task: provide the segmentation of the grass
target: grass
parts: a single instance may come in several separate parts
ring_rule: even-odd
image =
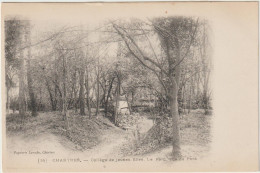
[[[108,144],[115,143],[122,138],[127,137],[127,140],[122,142],[118,148],[119,155],[124,156],[143,155],[157,153],[158,156],[162,155],[162,151],[167,149],[167,153],[171,152],[171,137],[172,133],[171,129],[171,119],[167,118],[153,126],[151,120],[147,117],[148,115],[144,113],[137,114],[129,117],[124,121],[120,121],[123,127],[130,124],[130,125],[137,121],[149,122],[151,123],[143,123],[142,127],[147,126],[147,131],[140,133],[140,137],[136,138],[137,135],[129,131],[120,130],[120,135],[117,135],[117,138],[112,141],[106,141],[108,137],[105,140],[104,136],[108,135],[116,135],[113,130],[118,129],[106,118],[100,115],[91,119],[87,116],[81,116],[75,113],[70,112],[68,117],[69,127],[67,130],[66,125],[60,112],[40,112],[37,117],[32,117],[28,115],[23,118],[23,123],[20,114],[9,114],[6,118],[6,122],[7,136],[18,136],[30,140],[34,137],[40,136],[42,134],[49,133],[54,135],[59,138],[59,140],[65,148],[69,148],[78,151],[83,151],[91,149],[100,144],[107,144],[103,145],[105,151]],[[204,110],[193,110],[190,114],[182,116],[180,120],[180,131],[182,156],[187,157],[199,157],[205,154],[210,149],[211,135],[210,128],[211,130],[211,115],[204,115]]]

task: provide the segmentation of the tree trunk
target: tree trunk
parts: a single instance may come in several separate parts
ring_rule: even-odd
[[[37,114],[37,106],[35,96],[33,89],[32,83],[32,79],[30,69],[31,71],[30,64],[30,58],[28,59],[27,64],[27,75],[28,89],[30,100],[31,113],[32,116],[36,116]],[[29,57],[30,57],[30,55],[28,56]]]
[[[80,76],[80,89],[79,94],[80,110],[80,115],[85,115],[85,100],[84,87],[84,83],[85,67],[83,66],[81,67]]]
[[[108,100],[113,86],[113,82],[115,78],[114,76],[111,80],[110,84],[109,85],[108,91],[105,102],[105,116],[107,116],[108,110]]]
[[[172,152],[174,157],[179,157],[180,153],[180,140],[179,127],[179,123],[178,106],[177,98],[178,92],[178,83],[175,78],[174,80],[173,78],[173,82],[174,81],[171,88],[169,92],[170,94],[169,99],[170,113],[172,117],[172,140],[173,150]]]
[[[10,106],[9,92],[10,88],[9,90],[9,87],[6,87],[6,91],[7,95],[6,93],[7,100],[6,104],[7,114],[9,114]]]
[[[192,88],[190,84],[190,88],[189,99],[189,103],[188,114],[189,114],[191,110],[191,106],[192,92]]]
[[[132,106],[136,103],[134,103],[135,100],[134,99],[135,91],[132,91],[131,94],[131,104]]]
[[[126,99],[128,107],[129,113],[132,114],[132,106],[130,102],[129,103],[129,98],[127,93],[126,95]]]
[[[19,114],[23,117],[25,114],[25,100],[24,85],[24,60],[22,59],[20,64],[19,81]]]
[[[66,61],[66,56],[65,58],[63,54],[63,89],[62,108],[63,119],[65,122],[65,126],[67,134],[68,136],[69,134],[69,129],[67,110],[67,84],[66,86],[67,79],[66,81],[67,77]]]
[[[182,99],[183,97],[183,113],[185,116],[186,112],[186,104],[185,91],[186,89],[184,84],[183,91],[182,89],[183,93],[181,94],[183,94]]]
[[[51,89],[49,84],[48,79],[46,79],[46,83],[47,89],[49,93],[51,103],[52,109],[52,111],[56,111],[56,108],[55,101],[52,94]]]
[[[24,86],[25,88],[24,83],[25,78],[24,69],[24,59],[23,55],[24,53],[22,50],[20,53],[20,58],[19,56],[20,62],[20,66],[18,75],[19,79],[19,114],[20,114],[22,118],[22,120],[25,115],[26,104],[25,103],[25,91]],[[22,37],[21,40],[22,42]]]
[[[25,96],[25,112],[28,112],[28,99],[26,93]]]
[[[99,77],[100,79],[99,74],[99,58],[98,60],[98,64],[97,79],[97,88],[96,103],[96,111],[95,115],[96,117],[99,113],[99,101],[100,101],[99,97],[100,93],[98,92],[100,92],[99,83]]]
[[[73,98],[74,96],[73,100],[73,104],[75,111],[76,114],[77,110],[77,92],[76,88],[77,76],[77,70],[75,70],[73,77],[74,78],[73,89],[72,88],[73,92]]]
[[[172,141],[173,149],[172,151],[173,157],[177,159],[178,158],[181,156],[180,145],[179,123],[178,106],[178,100],[177,102],[179,86],[180,70],[180,65],[179,65],[175,67],[174,68],[175,64],[172,57],[169,56],[169,77],[171,86],[169,89],[169,101],[170,113],[172,117]],[[180,51],[178,48],[176,51],[177,53],[176,58],[176,62],[179,62],[180,60]]]
[[[100,100],[100,103],[101,107],[104,107],[105,101],[107,90],[106,80],[104,80],[104,86],[103,84],[100,80],[99,83],[103,91],[103,94]]]
[[[58,97],[58,92],[60,96],[60,98],[62,98],[62,94],[60,89],[59,87],[60,85],[58,79],[57,68],[58,70],[57,64],[57,60],[55,56],[55,65],[54,63],[55,67],[55,71],[54,82],[55,88],[54,86],[54,91],[55,105],[55,110],[57,110],[57,104],[59,107],[59,101],[60,99]]]
[[[87,106],[88,110],[89,118],[91,118],[91,111],[90,96],[89,81],[89,73],[88,68],[87,66],[86,73],[86,84],[85,82],[86,86],[85,84],[87,96]]]
[[[30,64],[31,62],[31,48],[30,46],[26,49],[28,50],[27,54],[28,58],[27,63],[27,79],[28,89],[30,100],[30,105],[32,113],[31,114],[32,116],[36,116],[37,114],[37,108],[35,96],[33,89],[32,83],[31,68]],[[27,45],[30,45],[31,43],[30,26],[30,23],[28,23],[30,22],[26,23],[25,30],[25,41]]]
[[[119,81],[116,89],[115,103],[114,114],[114,124],[117,125],[118,110],[119,100],[119,94],[120,96],[119,92],[119,88],[120,86]]]

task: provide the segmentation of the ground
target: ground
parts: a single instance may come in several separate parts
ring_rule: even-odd
[[[8,151],[12,152],[19,149],[24,151],[31,150],[38,150],[43,151],[47,149],[53,151],[58,151],[64,155],[76,154],[85,158],[100,158],[123,157],[128,157],[134,155],[156,157],[170,157],[171,149],[170,142],[156,143],[154,139],[149,141],[144,141],[146,136],[152,133],[153,121],[143,114],[138,120],[138,127],[134,126],[124,130],[121,128],[115,126],[106,118],[101,115],[90,119],[86,116],[82,116],[71,113],[68,119],[69,121],[69,133],[65,129],[65,122],[59,112],[44,112],[46,113],[41,113],[36,117],[27,116],[22,123],[18,114],[13,114],[7,115],[7,143]],[[183,157],[197,159],[206,155],[210,148],[210,126],[211,116],[207,115],[203,115],[202,111],[196,110],[198,111],[193,111],[188,115],[183,115],[180,121],[181,147]],[[140,134],[139,139],[137,132],[136,128]]]

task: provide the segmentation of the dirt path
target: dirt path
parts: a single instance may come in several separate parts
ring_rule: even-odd
[[[133,130],[126,131],[121,129],[117,127],[112,127],[112,128],[105,130],[103,135],[101,136],[101,140],[99,144],[90,149],[83,151],[84,152],[75,150],[75,144],[69,140],[60,136],[58,136],[47,131],[38,135],[34,136],[28,136],[24,135],[20,136],[12,135],[13,136],[8,136],[7,141],[8,152],[12,153],[15,151],[54,151],[56,155],[69,156],[76,155],[83,158],[99,158],[116,157],[120,157],[122,156],[120,148],[123,144],[129,141],[134,139]],[[141,134],[147,132],[152,126],[152,120],[148,120],[147,118],[143,118],[139,124]]]
[[[102,140],[100,144],[92,149],[88,151],[88,150],[84,152],[84,155],[89,156],[87,157],[102,158],[111,157],[120,156],[120,151],[117,150],[123,143],[127,141],[127,136],[128,136],[127,132],[124,131],[119,129],[115,129],[107,131],[104,135],[103,135],[101,140]]]
[[[113,157],[122,157],[122,154],[120,149],[123,144],[128,142],[134,139],[135,138],[134,133],[134,127],[130,130],[126,131],[121,129],[117,127],[114,128],[109,130],[105,132],[105,133],[102,137],[102,142],[96,147],[88,151],[85,151],[84,154],[89,156],[92,157],[100,158]],[[153,122],[145,117],[140,120],[139,125],[139,129],[140,133],[145,133],[153,126]]]

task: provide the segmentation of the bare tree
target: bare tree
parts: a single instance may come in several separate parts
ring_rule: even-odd
[[[100,65],[99,57],[98,57],[97,72],[97,77],[96,81],[97,79],[96,85],[97,83],[97,87],[96,100],[96,111],[95,115],[96,117],[99,113],[99,109],[100,97],[100,83],[99,85],[100,81],[100,69],[99,65]]]
[[[32,112],[32,116],[36,116],[37,114],[37,107],[35,95],[33,87],[33,80],[31,74],[31,47],[28,47],[27,50],[28,51],[27,58],[27,75],[28,89],[30,100],[30,107]],[[25,40],[26,44],[30,45],[31,43],[31,26],[29,21],[25,21],[25,27],[24,25],[25,31]]]
[[[81,67],[80,68],[80,80],[79,78],[80,86],[79,96],[80,108],[80,115],[85,115],[85,98],[84,85],[85,69],[85,65],[83,57],[83,53],[82,53],[78,56],[82,57],[80,59],[82,63]]]
[[[172,128],[173,136],[172,135],[173,155],[179,158],[180,152],[180,142],[179,127],[178,104],[177,99],[179,86],[179,82],[181,67],[180,65],[189,54],[191,46],[193,45],[197,32],[199,21],[192,18],[174,17],[172,18],[161,18],[151,21],[151,25],[154,30],[158,35],[162,47],[166,57],[166,65],[156,62],[153,57],[148,57],[142,48],[138,44],[135,40],[133,35],[134,34],[130,33],[131,28],[127,30],[124,26],[118,24],[112,23],[113,27],[118,34],[123,40],[131,55],[135,58],[145,67],[151,70],[157,77],[161,84],[164,88],[166,93],[169,100],[170,113],[172,118]],[[164,82],[160,75],[160,71],[164,76],[165,74],[167,80]],[[133,25],[138,27],[138,24]],[[144,32],[141,34],[145,34]]]
[[[9,113],[10,103],[10,98],[9,93],[11,88],[15,86],[14,76],[16,75],[18,70],[20,69],[19,58],[19,52],[17,51],[21,46],[21,25],[19,20],[15,19],[5,20],[5,70],[6,76],[5,74],[6,88],[6,99],[7,99],[6,103],[7,113]]]

